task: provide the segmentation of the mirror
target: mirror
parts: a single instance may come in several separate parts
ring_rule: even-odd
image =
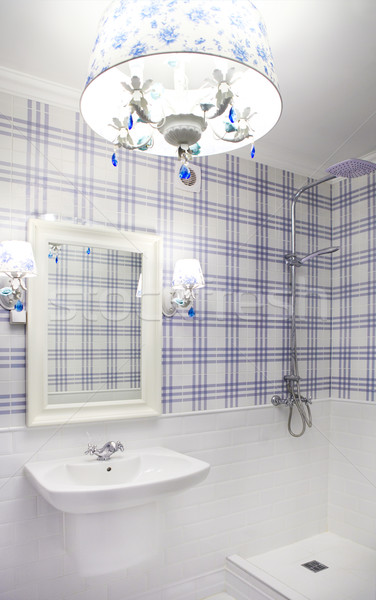
[[[160,415],[161,404],[161,242],[157,236],[116,230],[111,228],[73,225],[62,222],[31,219],[29,223],[29,240],[33,247],[39,275],[29,280],[27,306],[27,425],[32,426]]]

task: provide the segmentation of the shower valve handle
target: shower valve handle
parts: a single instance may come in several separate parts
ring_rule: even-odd
[[[293,401],[291,397],[287,398],[282,398],[278,395],[273,395],[271,399],[271,403],[275,406],[278,406],[282,404],[289,406],[293,405]]]
[[[278,395],[273,395],[271,399],[271,403],[275,406],[277,406],[283,403],[282,398]]]

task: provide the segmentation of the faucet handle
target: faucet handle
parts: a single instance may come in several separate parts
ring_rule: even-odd
[[[88,455],[93,455],[97,449],[97,446],[94,444],[88,443],[88,447],[86,451],[84,453],[85,455],[90,454]]]

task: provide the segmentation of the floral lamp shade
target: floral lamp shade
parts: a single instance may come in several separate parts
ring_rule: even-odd
[[[31,244],[29,242],[21,241],[4,241],[0,243],[0,273],[5,273],[15,278],[35,276],[37,275],[37,270]]]
[[[282,104],[272,55],[262,17],[251,0],[114,0],[107,9],[100,22],[92,53],[87,80],[81,99],[81,112],[85,120],[94,131],[117,147],[147,151],[152,154],[174,156],[178,149],[193,155],[210,155],[228,151],[253,142],[267,133],[277,122],[281,114]]]
[[[197,289],[205,286],[205,283],[200,263],[197,259],[181,259],[176,262],[173,275],[172,286],[173,289],[182,289],[186,288]]]

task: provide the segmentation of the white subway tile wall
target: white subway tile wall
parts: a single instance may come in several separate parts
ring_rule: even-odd
[[[58,428],[47,428],[50,439],[46,441],[46,431],[24,430],[11,432],[11,455],[4,456],[3,461],[11,456],[19,459],[2,473],[0,481],[0,600],[19,598],[82,600],[86,598],[102,600],[197,600],[224,591],[225,557],[236,552],[248,556],[327,530],[327,520],[329,403],[323,400],[314,403],[315,428],[298,441],[287,438],[286,425],[287,411],[269,406],[235,410],[226,412],[167,416],[148,422],[103,423],[102,438],[114,439],[120,436],[129,449],[145,446],[164,445],[207,461],[212,465],[210,474],[204,483],[165,501],[163,509],[163,542],[159,557],[149,565],[140,565],[118,573],[99,578],[83,579],[64,551],[63,515],[38,496],[22,475],[22,465],[29,459],[43,459],[54,456],[79,455],[85,450],[86,441],[98,433],[97,425],[81,425],[66,427],[74,435],[66,437],[63,444]],[[29,432],[34,441],[29,452],[17,455],[16,448],[21,437],[24,445]],[[273,435],[261,441],[263,429],[273,427]],[[34,445],[39,431],[42,450],[38,451]]]
[[[329,500],[328,513],[329,529],[333,532],[376,550],[376,460],[375,456],[376,438],[376,413],[374,404],[361,402],[331,400],[331,421],[332,425],[330,455]]]

